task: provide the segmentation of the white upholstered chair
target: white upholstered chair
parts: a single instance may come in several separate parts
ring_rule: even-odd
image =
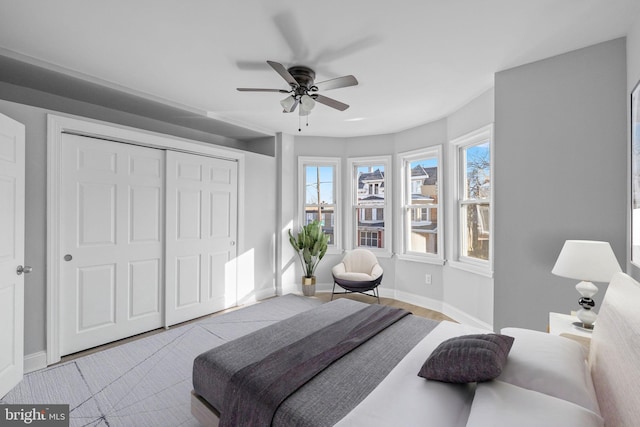
[[[332,296],[336,294],[335,290],[336,284],[346,291],[337,293],[351,293],[354,292],[361,293],[375,297],[380,301],[377,288],[380,284],[383,276],[383,269],[378,263],[376,256],[370,251],[366,249],[356,249],[344,255],[343,261],[332,268],[332,273],[334,281]],[[372,294],[365,293],[372,290]]]

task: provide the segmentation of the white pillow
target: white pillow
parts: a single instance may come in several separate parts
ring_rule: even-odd
[[[573,427],[604,427],[604,421],[598,414],[567,401],[505,383],[496,380],[478,384],[466,427]]]
[[[586,358],[588,353],[583,346],[576,342],[566,338],[537,331],[517,328],[502,328],[501,333],[515,338],[506,363],[500,376],[495,379],[572,402],[596,413],[600,414],[598,403]]]

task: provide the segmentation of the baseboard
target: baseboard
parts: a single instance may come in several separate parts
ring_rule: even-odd
[[[24,356],[24,373],[27,373],[42,369],[47,367],[47,355],[46,351],[41,351]]]
[[[333,288],[333,283],[317,283],[316,286],[316,292],[331,292]]]
[[[387,292],[381,292],[381,296],[390,297],[408,303],[420,306],[432,310],[440,312],[449,317],[463,324],[489,330],[493,330],[493,326],[447,303],[426,297],[413,294],[408,292],[388,290]],[[384,295],[387,293],[392,294],[393,295]]]
[[[274,288],[264,288],[266,289],[262,289],[255,292],[255,299],[258,301],[272,297],[276,295],[276,292]]]
[[[472,326],[493,331],[493,327],[492,325],[477,318],[449,304],[445,303],[443,305],[443,314],[444,314],[454,319],[463,324]]]
[[[493,330],[493,326],[449,304],[441,301],[407,292],[386,288],[382,286],[377,287],[380,297],[392,298],[404,302],[442,313],[463,324],[489,330]],[[331,292],[333,287],[333,283],[316,283],[316,292]],[[298,286],[289,292],[300,292]]]
[[[428,297],[421,296],[414,294],[402,291],[394,290],[388,290],[393,296],[388,296],[397,300],[422,307],[431,310],[440,312],[444,314],[444,307],[442,302]],[[382,291],[380,296],[387,296]]]

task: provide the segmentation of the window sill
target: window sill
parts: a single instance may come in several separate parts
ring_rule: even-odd
[[[394,254],[392,252],[385,250],[377,249],[366,247],[357,247],[346,250],[346,252],[350,252],[356,249],[366,249],[370,251],[378,258],[392,258]]]
[[[459,261],[449,261],[448,264],[452,267],[461,270],[472,273],[489,278],[493,278],[493,271],[487,267],[485,267]]]
[[[446,260],[442,259],[433,257],[428,257],[416,255],[404,254],[397,254],[397,258],[400,260],[427,264],[438,265],[444,265]]]
[[[329,247],[326,252],[326,254],[331,255],[339,255],[344,253],[344,251],[342,248],[334,247]]]
[[[379,251],[371,250],[371,252],[373,252],[376,257],[381,258],[391,258],[393,257],[393,253],[388,251]]]

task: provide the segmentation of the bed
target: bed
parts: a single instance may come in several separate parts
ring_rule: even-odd
[[[636,301],[640,301],[640,284],[624,273],[618,273],[610,284],[604,298],[589,349],[569,339],[540,332],[516,328],[503,328],[497,336],[485,330],[455,323],[434,321],[345,299],[336,300],[249,334],[204,353],[195,358],[193,372],[192,413],[203,426],[247,425],[368,427],[393,425],[446,427],[555,426],[602,426],[613,427],[636,426],[640,417],[640,314]],[[485,347],[469,349],[469,342],[477,343],[477,337],[509,339],[508,349],[499,344],[497,354],[504,357],[499,364],[493,352],[489,358]],[[433,375],[444,369],[454,382],[421,378],[425,369]],[[286,392],[274,379],[296,377]],[[266,382],[259,386],[244,375],[268,376]],[[490,370],[494,379],[473,381],[475,375],[485,375]],[[351,329],[364,330],[365,338],[351,336]],[[325,361],[326,353],[336,353],[336,360]],[[352,328],[350,321],[363,326]],[[440,356],[440,365],[431,363]]]

